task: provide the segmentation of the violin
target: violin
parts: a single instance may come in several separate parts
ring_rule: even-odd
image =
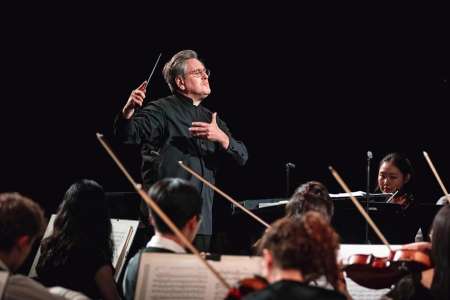
[[[384,236],[368,214],[354,196],[351,196],[351,200],[381,240],[389,250],[389,256],[383,258],[372,255],[360,254],[349,256],[344,263],[347,276],[357,283],[365,287],[375,289],[388,288],[399,280],[403,276],[407,273],[421,271],[432,267],[430,257],[425,253],[421,251],[408,249],[393,250]],[[351,193],[348,187],[336,171],[330,166],[331,172],[341,186],[347,193]]]
[[[400,249],[402,250],[391,251],[388,257],[377,257],[373,255],[357,254],[347,257],[344,263],[344,270],[348,277],[360,285],[368,288],[375,289],[389,288],[409,272],[419,272],[432,267],[431,259],[428,254],[418,250],[414,250]]]
[[[400,205],[400,207],[404,210],[405,210],[410,207],[410,206],[414,201],[414,197],[410,194],[402,192],[403,193],[398,194],[399,191],[398,191],[392,195],[386,202],[387,203],[391,203]]]
[[[225,300],[238,300],[253,292],[261,290],[267,287],[270,283],[263,277],[258,275],[254,275],[254,277],[245,278],[240,280],[239,281],[236,286],[232,287],[225,298]]]

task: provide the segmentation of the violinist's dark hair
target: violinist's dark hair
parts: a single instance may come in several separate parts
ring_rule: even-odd
[[[450,205],[446,203],[439,211],[434,219],[432,227],[432,246],[431,255],[434,265],[434,273],[431,288],[431,292],[435,299],[449,299],[449,271],[450,235]]]
[[[379,168],[380,168],[383,163],[388,162],[386,163],[391,163],[399,169],[401,173],[405,176],[409,175],[410,177],[409,181],[405,183],[402,189],[403,194],[404,193],[411,193],[412,191],[412,182],[414,178],[414,170],[410,161],[404,154],[399,153],[395,152],[396,153],[391,153],[387,155],[380,161]],[[379,191],[379,186],[378,189]]]
[[[271,252],[276,266],[283,270],[292,269],[296,269],[300,271],[304,277],[306,283],[313,281],[324,275],[328,282],[337,289],[338,278],[337,251],[339,247],[339,237],[327,220],[324,219],[323,215],[317,212],[310,211],[299,217],[283,218],[275,222],[266,232],[263,236],[259,248],[260,255],[265,248]]]
[[[49,260],[54,264],[64,263],[68,259],[67,255],[74,249],[90,249],[93,251],[97,251],[108,260],[112,262],[113,252],[113,242],[111,238],[112,228],[108,207],[104,191],[101,185],[92,180],[84,179],[71,185],[65,194],[62,202],[58,210],[54,225],[54,230],[52,235],[42,241],[42,252],[37,269],[39,274],[40,267],[46,265]]]
[[[180,178],[166,178],[157,182],[149,189],[149,195],[167,215],[179,229],[182,229],[193,216],[200,216],[203,201],[197,189],[192,184],[185,180]],[[172,231],[158,215],[149,208],[149,212],[155,224],[157,230],[162,233],[172,233]]]
[[[334,212],[334,205],[332,200],[329,195],[327,188],[321,183],[317,181],[310,181],[298,187],[287,204],[286,207],[286,217],[298,216],[308,211],[316,211],[323,214],[324,217],[330,222]]]

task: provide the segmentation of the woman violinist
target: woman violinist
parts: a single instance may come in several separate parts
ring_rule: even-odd
[[[260,243],[259,250],[263,257],[263,274],[270,284],[267,288],[247,295],[244,299],[254,300],[261,299],[347,299],[344,295],[339,292],[309,285],[309,283],[323,276],[337,289],[338,287],[339,273],[336,255],[339,245],[338,236],[328,222],[322,215],[316,212],[308,212],[300,217],[284,218],[277,221],[265,233]]]
[[[395,286],[383,299],[403,300],[423,299],[448,300],[450,296],[449,289],[449,274],[450,232],[450,205],[443,206],[434,219],[432,227],[431,242],[431,258],[435,267],[421,272],[409,274],[401,279]],[[418,248],[423,248],[424,243],[408,245],[404,247],[410,249],[416,245],[421,246]]]
[[[411,189],[414,171],[410,162],[406,157],[398,153],[390,153],[381,160],[378,173],[378,190],[384,193],[391,193],[396,195],[387,201],[390,203],[398,204],[405,208],[407,208],[414,200]]]
[[[422,240],[424,229],[421,229],[421,223],[414,209],[412,209],[415,204],[413,192],[414,176],[414,171],[410,161],[403,155],[399,153],[390,153],[381,160],[379,167],[378,175],[377,190],[386,193],[394,194],[386,201],[389,203],[399,205],[402,209],[397,211],[396,220],[395,224],[384,224],[385,226],[381,228],[389,241],[394,244],[404,244]],[[392,230],[391,226],[395,226],[395,230]]]

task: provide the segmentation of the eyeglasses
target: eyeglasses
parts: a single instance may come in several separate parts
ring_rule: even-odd
[[[210,70],[208,69],[197,69],[186,73],[186,75],[193,75],[195,77],[200,78],[204,76],[202,75],[206,75],[208,78],[210,75]]]

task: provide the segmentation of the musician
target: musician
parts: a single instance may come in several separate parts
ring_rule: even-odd
[[[149,195],[162,210],[191,242],[194,238],[199,228],[202,203],[203,201],[198,191],[192,184],[185,180],[177,178],[167,178],[159,181],[152,186],[149,191]],[[186,253],[182,241],[176,236],[159,216],[148,208],[150,213],[150,222],[155,228],[155,234],[148,243],[145,249],[138,253],[129,261],[123,281],[123,290],[126,299],[134,299],[140,256],[142,251],[151,252]]]
[[[311,210],[316,211],[320,213],[330,222],[332,217],[334,213],[334,205],[332,200],[329,195],[328,189],[321,183],[317,181],[310,181],[299,186],[294,192],[286,206],[286,217],[299,216],[306,212]]]
[[[159,179],[169,177],[179,177],[191,181],[200,192],[204,200],[201,215],[203,220],[194,244],[199,250],[208,251],[212,232],[212,218],[213,190],[178,166],[178,161],[182,161],[208,181],[214,183],[216,172],[222,159],[230,158],[240,165],[244,165],[248,158],[247,149],[243,143],[233,138],[229,129],[223,120],[202,105],[203,101],[211,92],[209,84],[209,71],[198,58],[197,53],[191,50],[183,50],[174,55],[165,65],[163,71],[164,78],[171,91],[172,95],[150,103],[141,109],[146,94],[147,82],[142,83],[137,89],[133,90],[121,112],[115,119],[115,134],[126,143],[142,144],[142,177],[145,187],[148,188]]]
[[[409,300],[418,299],[425,300],[429,299],[440,300],[446,300],[450,299],[449,286],[449,269],[450,260],[449,256],[450,250],[450,204],[442,207],[434,219],[432,227],[431,242],[431,259],[434,264],[434,268],[417,273],[410,274],[401,279],[387,295],[384,299],[391,299],[395,300],[400,299]],[[404,249],[412,249],[427,250],[427,243],[415,243],[417,244],[406,245]]]
[[[326,220],[318,212],[308,212],[300,217],[284,218],[275,222],[265,233],[262,239],[259,250],[263,257],[263,274],[271,284],[266,288],[250,294],[245,298],[250,300],[261,299],[346,299],[345,296],[335,291],[309,285],[310,282],[324,276],[331,285],[337,289],[339,274],[336,255],[339,245],[338,236]]]
[[[414,198],[412,192],[412,185],[414,170],[408,158],[399,153],[390,153],[381,160],[378,173],[378,190],[384,193],[396,193],[394,197],[388,202],[401,205],[406,208],[413,202]]]
[[[53,233],[42,242],[41,253],[36,269],[40,281],[47,286],[57,285],[80,291],[94,299],[100,298],[107,300],[120,299],[121,297],[114,279],[115,270],[112,265],[114,247],[112,239],[112,229],[108,204],[103,187],[93,180],[83,179],[72,184],[66,192],[55,219]]]
[[[22,265],[32,249],[33,243],[41,237],[44,231],[46,222],[44,216],[44,212],[38,204],[31,200],[17,193],[2,193],[0,196],[0,299],[7,300],[27,299],[30,300],[57,300],[68,299],[87,300],[88,298],[80,293],[59,287],[49,289],[29,277],[18,274],[12,274]]]
[[[285,218],[298,217],[309,211],[315,211],[321,213],[324,218],[330,223],[334,212],[334,205],[332,200],[329,195],[328,189],[321,183],[317,181],[309,181],[299,186],[293,194],[286,205],[285,212]],[[253,253],[257,253],[261,242],[261,237],[251,247]]]

